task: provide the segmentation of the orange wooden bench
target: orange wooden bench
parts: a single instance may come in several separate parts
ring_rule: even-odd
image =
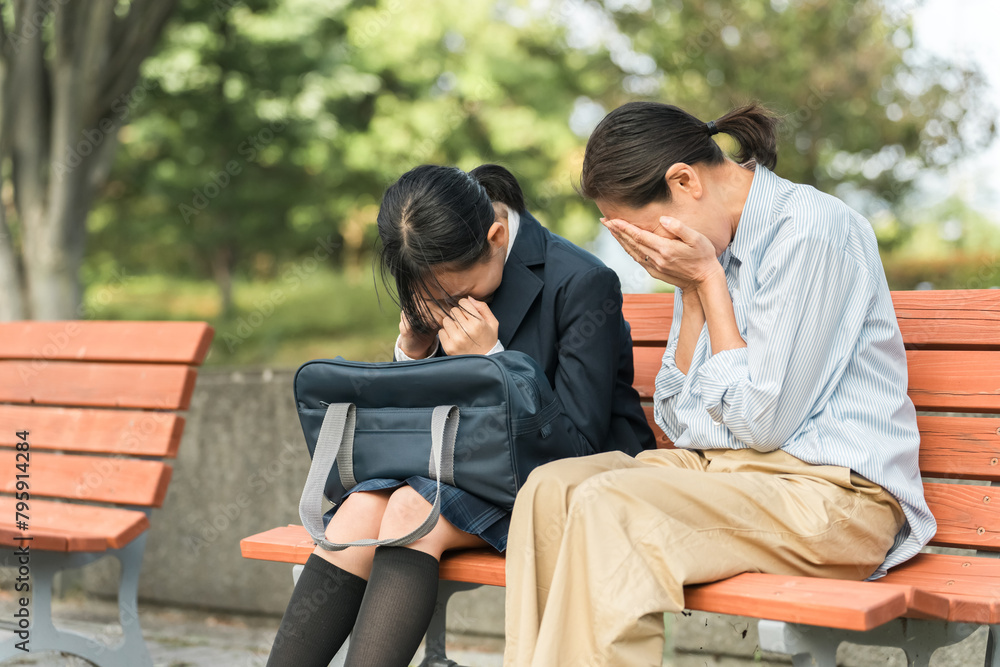
[[[991,626],[986,665],[1000,665],[1000,652],[994,657],[994,641],[1000,622],[1000,511],[1000,492],[993,486],[952,484],[938,481],[925,483],[926,498],[938,522],[938,531],[932,545],[976,549],[977,556],[919,555],[876,582],[855,582],[746,573],[721,582],[688,587],[685,594],[688,609],[758,618],[762,649],[794,655],[795,664],[834,667],[836,649],[841,641],[901,646],[916,664],[923,664],[935,648],[962,640],[981,625]],[[923,476],[940,480],[977,480],[995,485],[1000,479],[1000,419],[985,416],[1000,413],[1000,290],[893,292],[892,297],[907,350],[910,396],[919,411],[977,413],[981,416],[919,416],[922,437],[920,464]],[[626,295],[625,314],[632,327],[636,371],[634,385],[648,403],[672,319],[673,295]],[[441,563],[441,603],[453,592],[475,584],[504,586],[504,557],[493,553],[469,551],[446,556]],[[314,548],[303,527],[290,524],[241,540],[243,557],[302,564]],[[428,632],[428,665],[444,664],[443,609]],[[657,428],[658,447],[672,446]],[[652,406],[646,406],[647,416],[652,425]]]
[[[137,613],[138,580],[152,508],[162,506],[173,468],[162,460],[176,457],[185,419],[173,411],[188,409],[197,372],[207,353],[214,329],[202,322],[19,321],[0,324],[0,552],[3,565],[29,569],[14,595],[31,599],[27,615],[14,621],[15,635],[0,645],[0,661],[30,652],[53,651],[77,655],[101,666],[152,667],[153,662],[144,641]],[[55,628],[51,615],[52,579],[59,570],[80,567],[110,554],[121,561],[119,608],[124,637],[115,647],[94,638]]]

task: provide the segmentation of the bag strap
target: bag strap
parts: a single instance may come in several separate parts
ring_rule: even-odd
[[[420,526],[403,537],[387,539],[364,539],[346,543],[333,543],[326,540],[321,510],[326,479],[334,462],[340,463],[344,451],[353,452],[353,440],[356,421],[354,404],[331,404],[327,409],[314,452],[310,468],[299,504],[300,519],[316,544],[329,551],[339,551],[352,546],[404,546],[412,543],[431,532],[440,515],[442,477],[453,482],[454,452],[459,420],[459,409],[455,406],[437,406],[432,413],[431,434],[432,438],[431,467],[436,483],[436,493],[430,512]],[[349,477],[353,480],[353,466]],[[342,479],[345,472],[340,468]]]

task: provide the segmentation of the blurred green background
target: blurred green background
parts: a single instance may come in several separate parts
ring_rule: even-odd
[[[166,23],[127,98],[116,153],[96,185],[86,229],[80,276],[84,316],[99,319],[206,319],[218,330],[208,363],[294,366],[313,357],[389,358],[399,313],[383,291],[379,299],[371,264],[378,203],[383,189],[409,167],[428,162],[471,168],[486,161],[504,163],[522,180],[530,210],[556,232],[600,252],[598,212],[574,192],[587,134],[607,111],[631,99],[671,101],[707,121],[748,99],[758,99],[784,115],[777,173],[842,197],[873,221],[891,288],[898,289],[1000,286],[999,222],[958,194],[927,204],[927,178],[993,142],[997,110],[986,103],[988,83],[975,66],[926,54],[914,45],[912,2],[816,0],[608,0],[597,2],[452,0],[352,2],[345,0],[181,0]],[[4,205],[15,248],[22,239],[22,214],[5,170]],[[115,10],[126,18],[133,3],[122,1]]]

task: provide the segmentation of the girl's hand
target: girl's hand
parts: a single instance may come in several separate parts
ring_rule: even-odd
[[[660,218],[662,235],[643,230],[623,220],[602,220],[603,224],[610,230],[620,244],[652,277],[679,287],[683,290],[696,289],[714,272],[722,269],[715,255],[715,247],[707,237],[683,224],[679,220],[665,216]]]
[[[439,336],[444,351],[450,356],[462,354],[487,354],[497,344],[499,323],[486,304],[470,297],[460,299],[458,306],[452,309],[444,321]]]
[[[399,328],[400,334],[400,349],[411,359],[423,359],[429,356],[438,336],[438,332],[434,332],[427,334],[421,334],[413,330],[409,320],[405,313],[401,313]]]

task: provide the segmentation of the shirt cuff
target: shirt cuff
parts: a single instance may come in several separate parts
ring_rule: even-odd
[[[394,352],[394,357],[395,361],[412,361],[416,360],[406,355],[400,347],[401,335],[397,337]],[[441,342],[435,337],[435,345],[426,358],[433,357],[437,352]]]
[[[654,401],[665,400],[681,392],[687,377],[676,365],[675,358],[676,348],[669,348],[663,355],[661,368],[656,375],[654,383]]]
[[[499,340],[498,340],[491,350],[486,353],[487,356],[495,354],[506,350]]]
[[[723,350],[713,355],[701,368],[699,372],[699,381],[703,406],[714,421],[721,424],[724,416],[724,403],[726,392],[748,375],[748,348],[744,347],[730,350]]]

